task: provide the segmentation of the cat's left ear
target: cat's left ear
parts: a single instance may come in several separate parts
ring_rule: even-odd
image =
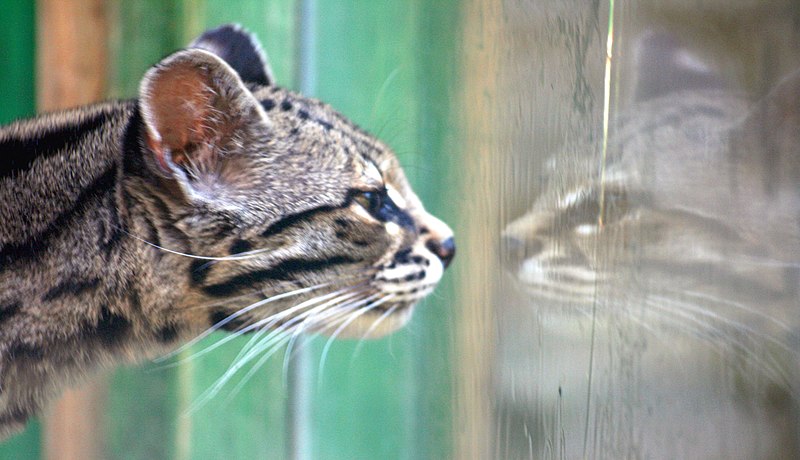
[[[711,67],[704,62],[701,57],[680,43],[679,38],[670,33],[654,30],[646,30],[637,40],[635,56],[637,81],[634,97],[635,101],[645,101],[682,91],[697,91],[717,89],[725,89],[725,82]]]
[[[797,179],[800,175],[800,157],[797,153],[800,146],[800,69],[780,80],[767,96],[757,103],[740,125],[730,132],[730,154],[735,160],[735,164],[740,165],[754,176],[764,178],[764,189],[770,191],[785,189],[797,190]],[[760,169],[762,174],[756,174]]]
[[[256,37],[237,24],[228,24],[205,32],[190,44],[190,48],[198,48],[211,52],[222,59],[235,70],[244,82],[267,86],[273,85],[274,81],[267,57]]]
[[[243,145],[250,145],[262,138],[269,125],[269,120],[258,102],[233,69],[216,55],[200,49],[187,49],[167,57],[147,72],[140,86],[140,107],[144,121],[146,143],[163,173],[189,187],[188,179],[200,180],[213,178],[224,180],[223,166],[239,153]]]

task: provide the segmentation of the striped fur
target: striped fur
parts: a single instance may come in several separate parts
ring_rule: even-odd
[[[63,388],[101,367],[162,353],[208,329],[257,330],[293,326],[290,332],[318,331],[351,336],[381,336],[404,325],[415,303],[433,290],[454,253],[450,228],[426,212],[411,190],[391,150],[326,105],[273,85],[261,47],[239,27],[225,26],[200,37],[191,47],[165,59],[144,76],[140,99],[99,104],[16,122],[0,131],[0,436],[17,430]],[[351,302],[330,303],[337,315],[309,314],[297,304],[319,305],[319,297],[349,291]],[[254,55],[262,69],[253,68]]]

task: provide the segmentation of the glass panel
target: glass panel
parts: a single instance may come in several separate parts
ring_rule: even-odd
[[[788,1],[623,2],[581,5],[558,2],[504,2],[499,41],[498,123],[494,126],[503,165],[497,177],[504,223],[501,258],[507,274],[496,280],[494,294],[497,331],[494,367],[494,456],[501,458],[796,458],[800,453],[798,398],[800,375],[800,229],[797,222],[800,209],[800,96],[798,8]]]

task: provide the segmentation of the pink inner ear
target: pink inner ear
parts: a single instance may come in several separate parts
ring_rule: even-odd
[[[185,153],[194,146],[210,142],[214,135],[214,125],[213,106],[215,93],[209,84],[209,74],[202,69],[187,63],[177,65],[158,73],[152,80],[148,97],[151,120],[160,139],[149,139],[150,146],[157,155],[161,166],[167,168],[167,163],[164,157],[168,151],[172,156],[172,162],[181,163],[187,161]]]

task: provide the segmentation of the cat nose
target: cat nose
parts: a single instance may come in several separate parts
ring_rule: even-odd
[[[501,247],[502,261],[512,270],[516,271],[525,260],[529,258],[534,257],[541,253],[544,248],[542,241],[537,238],[527,239],[522,239],[508,235],[502,237]]]
[[[456,249],[453,236],[443,240],[430,239],[426,244],[427,249],[429,250],[440,258],[443,264],[444,268],[448,267],[455,255]]]

